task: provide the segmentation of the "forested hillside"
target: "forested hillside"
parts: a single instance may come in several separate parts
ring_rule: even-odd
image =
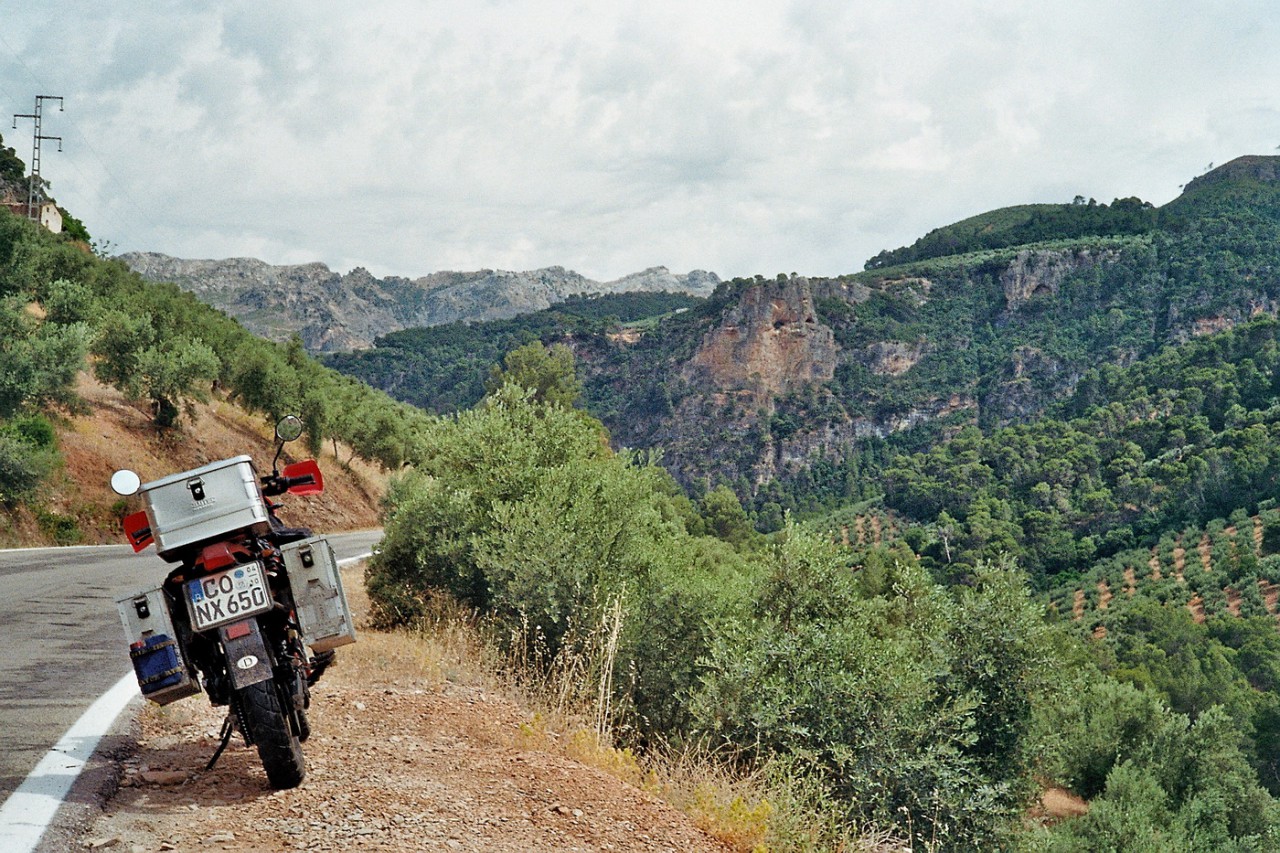
[[[952,562],[912,552],[950,534],[935,525],[908,526],[892,544],[873,544],[875,537],[825,535],[793,523],[768,538],[756,532],[730,489],[718,488],[692,503],[663,470],[637,455],[611,452],[601,424],[570,405],[577,384],[569,365],[534,343],[509,356],[480,406],[436,423],[416,471],[392,489],[387,538],[367,580],[381,622],[402,625],[433,616],[436,598],[446,592],[489,620],[513,657],[545,673],[575,672],[589,686],[598,725],[614,739],[641,751],[670,742],[709,745],[744,771],[768,778],[791,820],[804,813],[805,833],[784,822],[764,834],[777,849],[837,849],[885,830],[927,849],[1125,850],[1135,837],[1156,850],[1266,850],[1280,842],[1277,761],[1280,709],[1271,688],[1280,669],[1280,638],[1274,616],[1217,616],[1202,624],[1176,593],[1124,599],[1102,617],[1047,606],[1028,592],[1028,578],[1005,553],[991,559],[955,548]],[[1088,800],[1088,815],[1057,823],[1028,819],[1042,785],[1059,785]],[[1258,568],[1251,525],[1236,517],[1233,543],[1219,548],[1241,586],[1275,571]],[[1269,542],[1270,516],[1258,520],[1258,543]],[[886,519],[875,515],[863,528],[884,531]]]
[[[571,346],[580,376],[566,378],[564,351],[527,343],[487,377],[482,403],[439,426],[419,470],[393,493],[388,543],[369,584],[389,623],[428,613],[431,590],[447,589],[506,628],[512,647],[552,668],[567,658],[593,660],[618,735],[643,748],[653,741],[710,742],[802,798],[822,827],[884,827],[928,849],[1265,850],[1280,845],[1280,709],[1273,694],[1280,670],[1277,490],[1280,480],[1280,190],[1271,158],[1245,158],[1190,183],[1180,199],[1158,210],[1140,203],[1080,204],[966,221],[954,255],[939,236],[842,279],[740,280],[723,284],[709,300],[643,329],[547,326],[542,342]],[[1036,819],[1032,804],[1043,785],[1058,785],[1085,799],[1086,815],[1056,822]]]
[[[377,337],[374,350],[325,356],[324,363],[343,373],[355,376],[409,403],[440,414],[472,407],[482,398],[489,371],[508,352],[532,341],[549,341],[641,334],[641,327],[656,322],[658,318],[701,304],[701,298],[674,292],[643,292],[595,296],[572,296],[554,307],[508,319],[477,323],[457,322],[400,331]]]
[[[501,352],[535,335],[545,343],[563,342],[575,350],[588,411],[601,419],[621,446],[662,450],[667,468],[694,493],[724,481],[757,511],[815,513],[881,495],[884,470],[895,453],[924,449],[969,423],[986,431],[1031,422],[1103,367],[1132,365],[1174,345],[1238,325],[1256,314],[1274,315],[1280,303],[1280,185],[1268,178],[1272,158],[1242,158],[1192,182],[1182,197],[1158,210],[1138,204],[1034,206],[1032,218],[987,214],[937,232],[956,236],[961,254],[939,255],[943,248],[915,251],[920,260],[832,279],[741,279],[722,283],[707,302],[642,329],[557,322],[550,315],[453,329],[455,353],[423,331],[384,338],[374,351],[340,357],[330,363],[400,397],[440,410],[469,405]],[[964,234],[983,237],[981,250]],[[1021,234],[1038,242],[1015,244]]]

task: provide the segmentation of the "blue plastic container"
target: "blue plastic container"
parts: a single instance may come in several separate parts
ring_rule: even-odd
[[[134,643],[130,648],[130,654],[141,692],[145,696],[179,685],[188,678],[185,667],[179,654],[176,642],[165,634],[155,634],[138,643]]]

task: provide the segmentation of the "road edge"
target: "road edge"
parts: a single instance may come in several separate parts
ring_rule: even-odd
[[[36,849],[84,769],[96,752],[100,742],[113,727],[126,708],[139,694],[136,676],[130,670],[87,709],[37,764],[22,783],[0,806],[0,848],[13,853],[26,853]]]

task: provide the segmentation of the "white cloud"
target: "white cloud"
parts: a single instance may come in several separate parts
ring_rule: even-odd
[[[1209,162],[1274,150],[1280,139],[1273,51],[1280,13],[1269,4],[1176,3],[1145,7],[1095,1],[1051,8],[1015,2],[670,2],[593,3],[552,0],[182,3],[139,0],[128,5],[55,2],[6,9],[0,52],[0,95],[13,113],[28,112],[34,92],[64,94],[67,111],[50,115],[45,131],[66,137],[63,154],[47,153],[43,168],[61,202],[121,248],[156,250],[187,257],[257,256],[272,262],[322,260],[341,270],[360,264],[380,273],[416,275],[443,268],[568,266],[595,278],[611,278],[654,264],[732,275],[851,272],[880,250],[908,243],[930,229],[1003,204],[1136,195],[1162,204]],[[24,159],[29,155],[29,126],[5,134]]]

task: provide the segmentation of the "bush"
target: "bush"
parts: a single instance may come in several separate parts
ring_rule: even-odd
[[[687,508],[677,499],[668,474],[655,467],[636,465],[609,450],[599,422],[557,403],[538,403],[528,391],[506,383],[478,409],[434,423],[417,471],[397,480],[389,494],[385,541],[366,578],[377,622],[384,624],[404,623],[425,614],[430,595],[446,593],[491,616],[521,659],[549,669],[559,665],[558,656],[581,657],[613,602],[623,604],[615,662],[615,707],[633,707],[641,731],[677,734],[687,724],[686,697],[696,684],[697,662],[713,629],[739,610],[746,597],[743,562],[728,545],[686,533]]]
[[[81,533],[78,522],[74,517],[42,509],[37,509],[36,514],[37,523],[43,533],[57,545],[63,546],[77,544],[81,538]]]
[[[0,505],[11,507],[31,496],[52,470],[54,459],[52,451],[36,447],[7,429],[0,429]]]
[[[752,756],[790,755],[817,773],[848,806],[855,823],[902,826],[904,818],[920,842],[931,838],[947,847],[991,847],[1017,810],[1020,743],[1029,723],[1030,695],[1043,652],[1041,625],[1013,570],[984,567],[973,589],[953,600],[912,560],[899,557],[881,574],[855,575],[834,546],[793,526],[770,554],[767,575],[750,618],[713,638],[692,710],[698,729]]]
[[[1256,782],[1241,750],[1241,737],[1229,716],[1221,708],[1213,708],[1192,723],[1185,716],[1167,713],[1157,720],[1150,740],[1109,771],[1104,791],[1092,802],[1089,814],[1056,826],[1042,850],[1129,850],[1250,851],[1273,850],[1280,841],[1280,819],[1275,802]]]
[[[1095,677],[1080,684],[1078,690],[1064,691],[1058,702],[1044,704],[1037,709],[1036,724],[1041,742],[1040,773],[1085,799],[1093,799],[1105,789],[1109,775],[1120,759],[1149,744],[1155,736],[1155,728],[1167,713],[1167,708],[1153,693],[1095,673]]]

